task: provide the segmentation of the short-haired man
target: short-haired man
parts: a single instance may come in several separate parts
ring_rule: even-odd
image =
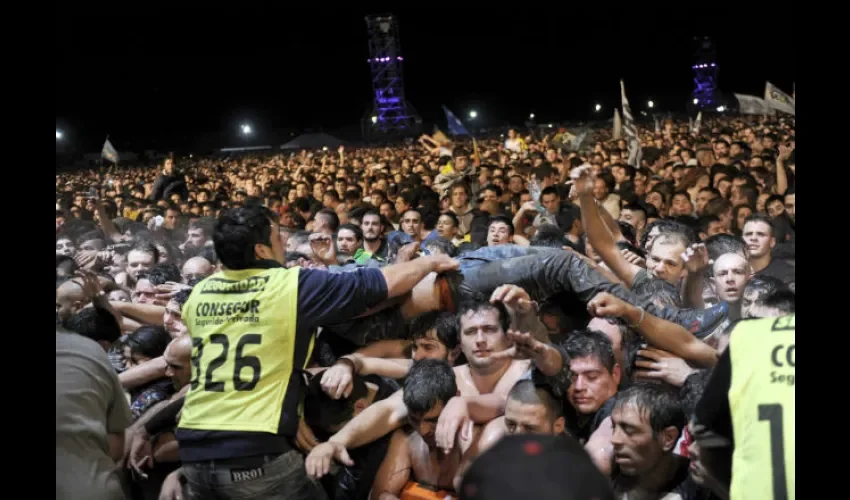
[[[490,302],[476,301],[461,304],[457,313],[461,348],[469,364],[455,367],[460,395],[449,402],[441,420],[437,435],[438,445],[446,451],[454,448],[456,432],[471,421],[483,423],[500,416],[509,390],[533,365],[545,376],[552,377],[562,372],[565,357],[559,349],[536,340],[531,335],[508,332],[509,318],[504,301],[516,312],[529,313],[528,295],[519,287],[508,286],[495,290]],[[408,410],[402,403],[402,391],[391,398],[373,406],[353,420],[327,442],[313,449],[306,463],[309,474],[317,478],[326,474],[332,457],[347,457],[346,448],[355,448],[399,427],[408,416]],[[515,355],[525,355],[532,360],[513,360]]]
[[[775,231],[772,222],[766,217],[759,215],[751,215],[745,220],[742,233],[743,238],[747,245],[749,253],[749,261],[756,276],[771,276],[779,279],[788,286],[792,286],[795,282],[795,268],[782,260],[772,258],[771,251],[776,246]]]
[[[437,446],[437,427],[440,416],[458,390],[452,368],[443,361],[426,359],[414,363],[404,384],[403,403],[408,412],[406,425],[393,433],[386,456],[377,473],[371,495],[372,500],[399,498],[410,481],[451,493],[454,489],[454,481],[466,453],[479,433],[472,431],[465,439],[461,437],[457,446],[447,454]]]
[[[676,454],[673,450],[686,423],[686,418],[677,393],[672,387],[666,385],[639,383],[619,393],[615,399],[611,417],[613,426],[612,441],[614,462],[612,477],[616,495],[621,498],[695,498],[700,489],[688,475],[689,460]]]

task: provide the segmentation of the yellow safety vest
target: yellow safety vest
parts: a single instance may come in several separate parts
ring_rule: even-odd
[[[181,429],[278,433],[281,423],[284,402],[294,369],[306,366],[293,366],[295,348],[299,269],[270,268],[264,269],[228,270],[215,274],[196,285],[183,308],[183,317],[193,342],[190,390],[187,394],[179,425]],[[311,338],[305,365],[314,346]]]
[[[734,447],[730,496],[732,500],[756,499],[781,500],[795,499],[795,314],[784,317],[742,321],[734,329],[730,338],[731,384],[728,394],[734,433]]]

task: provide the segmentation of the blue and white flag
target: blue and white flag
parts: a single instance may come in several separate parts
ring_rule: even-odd
[[[101,157],[113,163],[118,163],[119,157],[117,150],[113,146],[109,140],[110,139],[106,139],[102,149]]]
[[[454,136],[471,135],[459,118],[455,115],[445,106],[442,107],[446,116],[447,122],[447,127],[450,134]]]

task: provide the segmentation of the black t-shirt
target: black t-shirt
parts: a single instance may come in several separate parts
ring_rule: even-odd
[[[765,275],[777,278],[787,285],[789,286],[795,282],[795,268],[783,260],[776,258],[772,258],[770,264],[765,268],[755,274],[756,277]]]
[[[593,414],[589,416],[585,416],[579,415],[574,431],[570,433],[584,445],[590,437],[598,428],[605,419],[612,414],[615,398],[611,397]]]
[[[671,495],[678,495],[683,500],[707,500],[712,498],[711,492],[707,489],[700,486],[690,477],[689,470],[690,461],[684,458],[680,458],[674,474],[664,486],[660,489],[662,496]],[[621,493],[624,488],[622,483],[618,489],[619,477],[618,479],[616,465],[613,474],[613,480],[615,487],[615,492],[619,491]],[[624,478],[626,483],[634,480],[630,478]]]
[[[341,467],[331,481],[324,483],[330,498],[334,500],[366,500],[372,487],[373,481],[383,460],[387,454],[391,433],[373,442],[355,449],[349,450],[349,454],[354,463],[353,467]],[[399,384],[394,380],[374,375],[369,375],[362,377],[366,382],[374,384],[378,387],[373,403],[386,399],[400,389]]]

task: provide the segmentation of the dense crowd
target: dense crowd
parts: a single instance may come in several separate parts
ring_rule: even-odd
[[[640,164],[628,165],[628,142],[601,128],[577,145],[568,130],[508,131],[505,136],[463,140],[437,133],[395,146],[216,157],[168,158],[158,165],[116,166],[56,175],[57,428],[57,498],[292,498],[376,499],[509,498],[722,498],[742,487],[729,472],[734,445],[715,395],[725,350],[742,351],[731,332],[755,318],[790,317],[792,340],[795,297],[795,120],[718,116],[693,127],[668,120],[655,130],[640,129]],[[793,392],[793,368],[781,380]]]

